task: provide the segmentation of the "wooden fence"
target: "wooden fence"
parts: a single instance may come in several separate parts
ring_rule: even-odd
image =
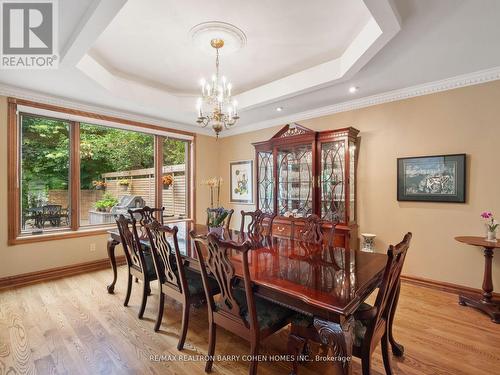
[[[108,173],[101,175],[107,185],[105,191],[101,190],[81,190],[80,195],[80,217],[83,222],[87,222],[89,215],[89,211],[94,209],[95,202],[101,199],[104,193],[110,193],[115,197],[119,199],[125,195],[136,195],[141,196],[150,207],[155,207],[155,189],[154,168],[146,169]],[[173,184],[167,189],[163,189],[163,205],[165,208],[165,214],[169,216],[187,216],[187,193],[185,165],[175,165],[163,167],[163,175],[171,174],[174,178]],[[50,190],[48,193],[48,202],[52,204],[61,204],[63,208],[67,208],[69,204],[69,199],[68,190]],[[117,182],[122,179],[128,179],[132,183],[126,188],[122,187]]]
[[[106,183],[106,191],[119,199],[125,195],[136,195],[140,196],[145,200],[147,205],[155,207],[155,189],[154,168],[117,172],[106,173],[102,175]],[[181,216],[187,216],[187,193],[185,165],[163,166],[163,175],[171,174],[174,178],[173,184],[167,189],[163,189],[163,203],[166,215]],[[130,181],[130,185],[126,188],[117,184],[121,179],[126,179]]]

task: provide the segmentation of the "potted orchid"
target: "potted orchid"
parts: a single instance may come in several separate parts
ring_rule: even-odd
[[[484,211],[481,215],[481,216],[485,221],[486,226],[487,230],[487,240],[496,242],[496,232],[498,228],[499,224],[494,218],[492,213],[489,211]]]
[[[212,208],[219,207],[220,201],[220,194],[222,182],[223,181],[221,177],[212,177],[207,180],[203,181],[202,180],[202,184],[208,186],[210,191],[210,208]],[[214,206],[214,199],[216,200]]]

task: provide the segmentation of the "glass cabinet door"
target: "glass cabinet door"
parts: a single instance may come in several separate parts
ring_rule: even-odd
[[[257,153],[258,167],[258,185],[259,209],[265,213],[274,213],[274,177],[273,172],[274,168],[273,159],[273,151],[262,151]]]
[[[346,207],[345,200],[346,196],[345,187],[345,155],[346,149],[344,140],[337,140],[335,141],[320,143],[320,198],[321,218],[325,220],[345,222],[345,211]]]
[[[356,190],[355,192],[356,182],[356,143],[350,139],[349,144],[349,189],[350,193],[349,194],[349,218],[348,216],[349,221],[357,221],[356,215],[355,204],[355,198]]]
[[[277,158],[278,186],[278,214],[286,216],[305,217],[312,213],[313,191],[312,193],[313,178],[312,155],[312,144],[302,144],[291,147],[282,146],[278,149]]]

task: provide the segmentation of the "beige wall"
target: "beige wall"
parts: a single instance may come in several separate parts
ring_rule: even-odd
[[[107,258],[106,245],[107,236],[103,235],[52,241],[11,246],[7,246],[8,235],[7,200],[7,97],[0,97],[0,177],[0,200],[1,204],[0,217],[0,278],[8,276],[101,259]],[[196,184],[203,179],[218,174],[218,160],[216,150],[215,138],[204,136],[196,136],[196,153],[203,156],[196,159],[197,180]],[[197,200],[199,204],[196,209],[197,215],[204,218],[203,207],[207,207],[208,193],[203,189],[196,189],[195,194],[199,194]],[[96,244],[96,252],[90,252],[90,244]]]
[[[366,108],[301,122],[305,126],[317,130],[353,126],[359,129],[361,140],[358,170],[358,212],[360,231],[377,233],[377,248],[383,252],[388,244],[400,240],[404,232],[413,231],[414,239],[405,268],[407,274],[479,288],[482,280],[483,258],[480,250],[456,243],[452,237],[463,234],[483,235],[484,229],[478,215],[484,209],[490,209],[500,217],[500,153],[497,148],[500,134],[500,81]],[[424,203],[396,202],[396,157],[407,156],[458,153],[468,153],[468,195],[466,204]],[[0,277],[105,258],[106,235],[7,247],[7,224],[1,224],[0,229]],[[237,213],[242,209],[249,210],[254,206],[229,204],[229,160],[254,159],[254,150],[250,143],[270,138],[280,127],[220,139],[196,135],[196,175],[195,190],[197,223],[205,222],[205,211],[209,204],[208,189],[200,184],[202,180],[219,175],[224,179],[221,197],[224,206],[234,208]],[[7,201],[6,98],[0,96],[0,175],[5,177],[0,180],[1,223],[7,222]],[[493,275],[496,287],[500,289],[500,254],[496,253]],[[96,252],[89,252],[91,242],[97,244]],[[235,214],[233,226],[239,225],[239,214]]]
[[[458,235],[484,235],[484,228],[479,216],[481,210],[490,209],[500,218],[500,155],[498,143],[500,139],[500,80],[489,84],[473,86],[347,112],[301,122],[305,126],[315,130],[323,130],[352,126],[360,130],[361,141],[358,168],[358,213],[360,232],[372,232],[377,234],[377,249],[384,252],[389,244],[401,240],[405,231],[413,231],[414,238],[404,270],[406,274],[479,288],[482,282],[483,268],[483,257],[480,250],[455,242],[453,238]],[[397,202],[396,197],[396,157],[442,154],[465,152],[468,156],[467,204]],[[251,142],[265,140],[271,137],[280,127],[225,138],[219,141],[221,152],[220,174],[225,181],[229,181],[229,161],[255,158]],[[228,183],[223,186],[223,205],[236,211],[253,209],[255,207],[229,204]],[[494,260],[494,284],[500,289],[500,250]],[[240,215],[235,215],[232,227],[238,227]]]

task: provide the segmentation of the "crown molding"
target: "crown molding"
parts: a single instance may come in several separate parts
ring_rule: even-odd
[[[294,122],[298,122],[315,118],[363,108],[395,101],[403,100],[468,86],[486,83],[491,81],[500,80],[500,66],[488,69],[449,78],[374,95],[314,109],[251,124],[239,126],[222,132],[220,137],[224,138],[236,135]],[[194,126],[130,113],[68,100],[13,86],[0,84],[0,95],[18,98],[77,110],[81,110],[128,120],[141,122],[173,129],[183,130],[209,136],[215,136],[209,128],[202,128]]]
[[[115,110],[103,107],[92,105],[48,95],[38,92],[4,84],[0,84],[0,96],[12,97],[55,106],[71,109],[94,113],[100,115],[119,118],[125,120],[129,120],[172,129],[181,130],[211,136],[213,135],[210,129],[203,129],[192,125],[184,124],[136,114],[124,111]]]
[[[500,66],[488,69],[474,72],[436,81],[401,89],[386,92],[344,102],[314,109],[255,123],[234,128],[221,133],[220,137],[227,137],[281,125],[293,122],[297,122],[353,110],[386,103],[408,99],[415,97],[432,94],[455,89],[474,85],[486,83],[491,81],[500,80]]]

